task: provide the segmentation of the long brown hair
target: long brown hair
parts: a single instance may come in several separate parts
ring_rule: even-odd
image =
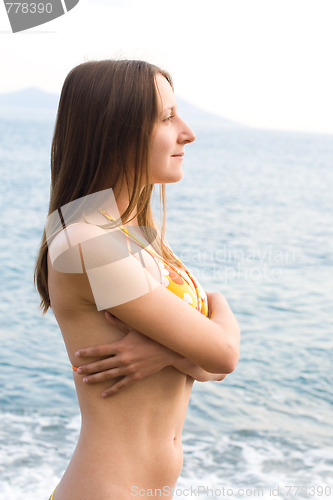
[[[172,80],[169,74],[156,66],[143,61],[133,60],[104,60],[83,63],[71,70],[64,83],[59,104],[51,151],[51,181],[49,215],[68,203],[90,194],[109,188],[116,189],[124,180],[133,187],[129,195],[129,205],[121,216],[123,223],[129,222],[132,213],[136,208],[139,227],[155,228],[151,206],[151,198],[153,187],[149,182],[148,160],[149,148],[149,140],[158,115],[158,105],[155,78],[158,73],[162,74],[173,88]],[[48,288],[47,251],[46,233],[44,232],[35,269],[35,283],[41,298],[41,307],[44,313],[51,307]],[[165,184],[160,188],[160,197],[163,208],[163,221],[160,240],[158,244],[159,252],[167,261],[176,263],[164,242],[165,224]],[[134,182],[128,183],[130,174],[134,166]]]

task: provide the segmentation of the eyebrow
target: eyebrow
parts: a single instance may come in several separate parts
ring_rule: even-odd
[[[161,111],[161,114],[166,113],[164,112],[171,110],[169,111],[174,111],[176,108],[176,106],[171,106],[169,107],[168,107]]]

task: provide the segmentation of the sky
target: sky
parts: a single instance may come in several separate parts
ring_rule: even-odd
[[[60,93],[63,82],[71,67],[90,59],[119,58],[144,59],[160,66],[169,71],[174,79],[176,95],[203,109],[242,124],[267,129],[294,130],[333,134],[333,67],[332,60],[333,38],[333,0],[327,0],[107,0],[80,0],[79,4],[65,15],[46,24],[20,33],[11,33],[4,4],[0,2],[0,92],[8,92],[32,86],[51,92]]]

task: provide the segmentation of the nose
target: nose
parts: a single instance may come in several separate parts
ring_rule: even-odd
[[[187,125],[185,121],[181,119],[182,124],[179,135],[178,140],[179,144],[184,144],[193,142],[196,138],[196,135],[194,131]]]

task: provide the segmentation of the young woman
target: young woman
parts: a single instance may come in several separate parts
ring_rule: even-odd
[[[170,496],[182,468],[181,433],[193,380],[221,380],[236,367],[239,354],[239,328],[225,298],[219,293],[206,293],[184,265],[174,255],[164,240],[165,215],[161,232],[152,215],[150,200],[154,183],[162,185],[161,193],[164,207],[164,184],[179,181],[183,175],[182,164],[184,146],[195,139],[195,134],[179,116],[170,76],[159,68],[143,61],[108,61],[86,62],[70,71],[63,86],[53,140],[51,166],[52,171],[49,216],[36,267],[35,277],[44,312],[51,307],[59,324],[73,368],[73,375],[82,417],[81,433],[75,451],[62,479],[52,496],[52,500],[127,500],[134,497]],[[83,356],[90,364],[83,367]],[[111,378],[114,385],[109,388]]]

